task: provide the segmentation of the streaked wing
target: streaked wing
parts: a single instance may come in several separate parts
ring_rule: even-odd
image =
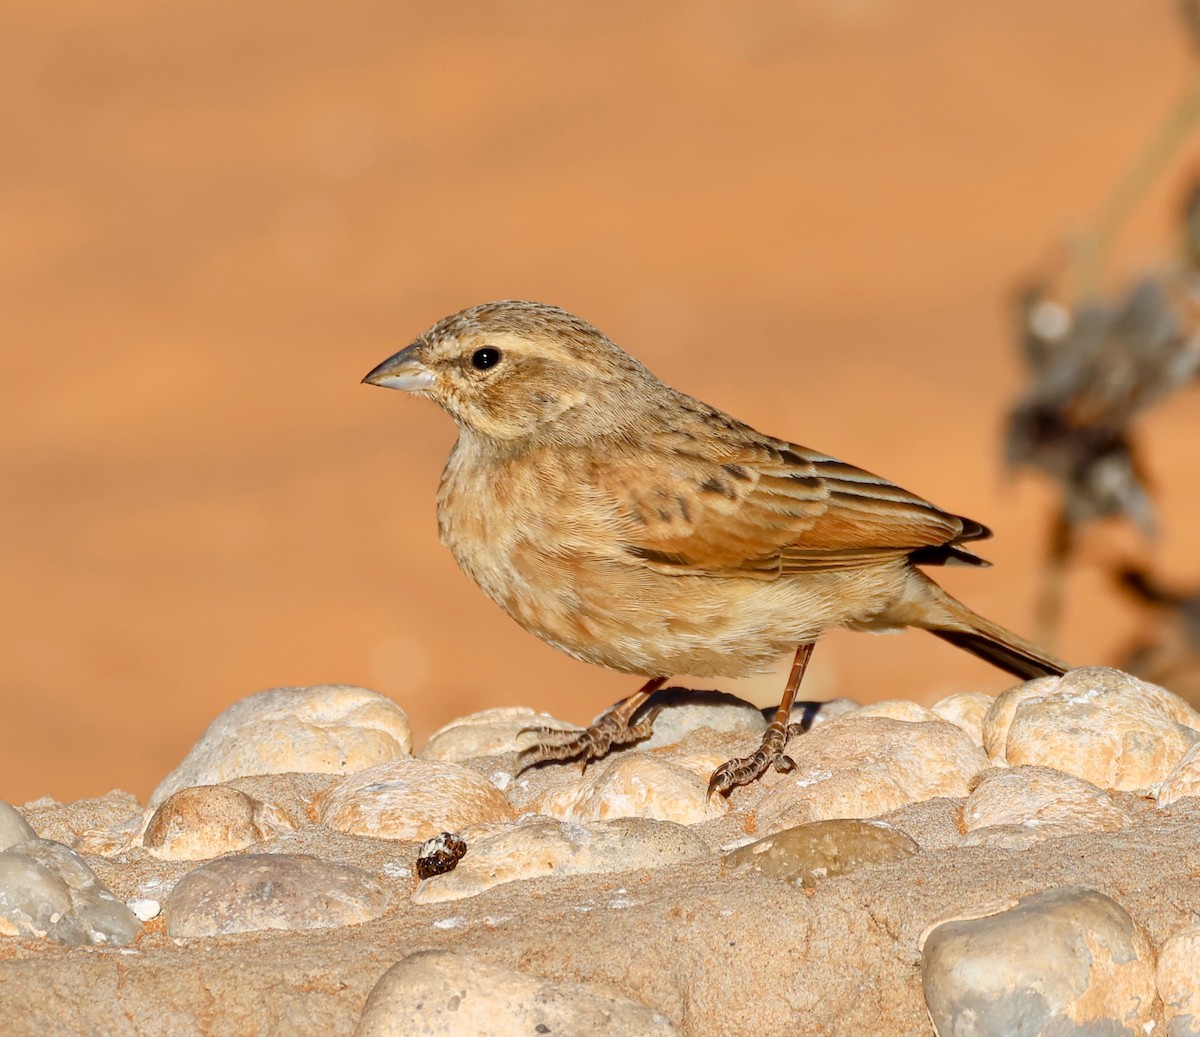
[[[706,457],[682,447],[666,456],[609,458],[591,471],[591,480],[617,508],[622,549],[662,572],[773,578],[785,573],[851,568],[885,558],[989,536],[985,527],[944,511],[893,484],[856,467],[783,441],[759,437],[736,444],[724,439],[720,458]]]

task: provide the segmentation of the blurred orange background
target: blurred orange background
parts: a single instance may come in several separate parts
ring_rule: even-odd
[[[472,585],[437,542],[433,495],[454,427],[434,406],[358,384],[364,373],[445,313],[492,298],[552,301],[590,319],[667,381],[758,426],[847,459],[995,528],[991,570],[946,572],[949,588],[991,618],[1028,633],[1052,489],[1037,477],[1007,478],[999,454],[1003,414],[1024,377],[1004,309],[1013,283],[1094,213],[1172,103],[1192,60],[1172,5],[1141,0],[993,0],[601,3],[319,3],[8,0],[0,11],[0,329],[6,375],[0,385],[0,562],[6,607],[0,630],[0,797],[17,802],[45,793],[67,800],[122,786],[144,797],[222,708],[258,688],[329,681],[360,683],[389,695],[411,714],[419,740],[456,715],[493,705],[528,704],[582,723],[638,682],[570,660],[519,629]],[[954,690],[1006,688],[1005,674],[916,632],[886,639],[836,633],[815,654],[808,695],[932,700]],[[1179,395],[1145,421],[1143,439],[1162,508],[1161,570],[1200,579],[1196,392]],[[1072,572],[1060,651],[1075,663],[1113,661],[1138,621],[1093,563]],[[1164,259],[1189,155],[1143,202],[1108,270],[1114,284]],[[764,704],[779,694],[779,677],[737,685]]]

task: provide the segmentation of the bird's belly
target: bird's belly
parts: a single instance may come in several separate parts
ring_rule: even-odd
[[[839,625],[872,626],[882,608],[879,576],[862,571],[805,574],[802,579],[783,577],[773,581],[721,576],[667,575],[633,562],[578,552],[545,552],[527,541],[500,546],[494,539],[481,551],[459,541],[449,545],[461,567],[522,627],[573,657],[624,672],[655,676],[743,676],[767,670],[779,656]]]

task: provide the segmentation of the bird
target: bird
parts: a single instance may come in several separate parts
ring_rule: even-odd
[[[579,660],[648,680],[578,733],[537,729],[537,741],[520,754],[521,769],[554,760],[590,761],[649,735],[655,714],[645,703],[671,676],[740,677],[763,672],[791,652],[792,665],[779,706],[755,753],[729,760],[713,772],[708,792],[723,795],[757,780],[771,767],[785,772],[795,765],[784,749],[799,727],[788,721],[815,642],[830,628],[881,631],[922,628],[1022,679],[1064,673],[1067,665],[955,600],[926,574],[925,567],[989,564],[964,546],[992,535],[982,524],[943,510],[894,483],[820,452],[768,435],[666,384],[589,322],[551,304],[506,299],[474,306],[441,319],[366,375],[363,382],[431,399],[453,417],[459,432],[441,477],[436,499],[439,536],[462,570],[522,628]]]

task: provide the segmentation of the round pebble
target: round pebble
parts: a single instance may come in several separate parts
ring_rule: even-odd
[[[1167,776],[1160,782],[1151,787],[1151,793],[1158,808],[1164,808],[1181,799],[1200,796],[1200,741],[1197,741],[1183,756]]]
[[[161,804],[150,818],[143,836],[143,845],[155,856],[165,860],[187,860],[208,859],[239,850],[274,837],[295,827],[283,813],[256,800],[240,790],[226,786],[198,786],[177,791]]]
[[[868,866],[886,864],[907,858],[920,851],[917,843],[904,832],[885,822],[837,819],[815,822],[782,831],[737,848],[725,856],[723,863],[730,874],[756,874],[770,876],[807,888],[814,888],[818,882],[832,876],[846,874]]]
[[[1143,1034],[1153,1027],[1154,951],[1146,935],[1119,904],[1098,891],[1081,887],[1066,887],[1035,894],[998,913],[944,921],[928,930],[922,944],[922,983],[931,1021],[940,1037],[1011,1037],[1016,1034]]]
[[[657,867],[708,856],[707,846],[683,825],[641,818],[625,818],[583,825],[535,818],[474,842],[468,838],[466,852],[453,871],[423,880],[412,896],[413,901],[422,905],[472,897],[502,883],[543,877],[606,873]]]
[[[176,769],[163,779],[151,795],[150,806],[157,806],[175,792],[191,786],[222,784],[239,776],[286,773],[351,773],[411,754],[409,719],[397,705],[382,695],[359,687],[344,685],[319,685],[308,687],[275,688],[249,695],[220,713]]]
[[[1060,677],[1046,677],[1031,681],[1001,694],[984,719],[984,746],[990,758],[999,765],[1040,765],[1065,771],[1107,789],[1142,790],[1164,780],[1200,736],[1200,717],[1188,704],[1168,691],[1111,668],[1090,667],[1073,670]]]
[[[880,717],[914,723],[935,721],[940,718],[929,709],[909,700],[885,700],[860,707],[851,714],[859,718],[872,717]]]
[[[1157,990],[1163,1005],[1167,1037],[1200,1037],[1200,925],[1193,925],[1171,935],[1159,948],[1156,972]]]
[[[16,809],[5,801],[0,800],[0,850],[5,850],[12,846],[38,838],[36,832]]]
[[[1057,837],[1068,832],[1089,831],[1115,831],[1131,823],[1133,818],[1102,789],[1080,778],[1052,768],[1026,766],[1011,769],[997,768],[984,772],[963,806],[962,817],[965,830],[978,836],[967,845],[983,845],[991,828],[1023,825],[1033,837]]]
[[[60,843],[36,838],[13,845],[0,853],[0,935],[46,937],[67,945],[127,945],[136,938],[141,929],[140,923],[131,910],[109,891],[77,853]]]
[[[418,754],[420,759],[447,762],[454,762],[520,751],[537,741],[533,729],[542,727],[557,731],[580,731],[581,727],[558,719],[550,714],[522,707],[506,707],[485,710],[454,720],[437,731]]]
[[[787,752],[797,765],[757,801],[748,820],[747,831],[768,834],[817,820],[875,817],[910,803],[943,796],[966,797],[972,777],[989,765],[986,757],[961,729],[945,721],[911,722],[878,717],[862,717],[856,713],[819,726],[788,743]]]
[[[941,699],[931,707],[931,711],[937,716],[960,727],[976,745],[983,747],[983,726],[985,717],[995,701],[994,696],[981,692],[959,692]]]
[[[473,956],[449,951],[426,950],[413,953],[388,969],[370,992],[354,1037],[429,1037],[433,1035],[487,1035],[491,1037],[537,1037],[541,1035],[605,1035],[609,1037],[675,1037],[679,1032],[667,1018],[638,1003],[579,984],[550,981],[493,965]]]
[[[408,759],[373,767],[344,778],[317,798],[315,805],[319,822],[345,833],[384,839],[424,841],[444,831],[453,832],[472,824],[513,820],[516,815],[503,793],[487,779],[460,764]]]
[[[579,780],[546,789],[529,807],[532,811],[566,821],[582,822],[606,820],[619,817],[643,817],[685,824],[694,824],[722,816],[730,807],[723,797],[708,795],[707,774],[703,779],[693,771],[647,753],[631,752],[591,766]]]
[[[203,937],[259,930],[290,930],[324,928],[358,924],[384,914],[390,904],[387,892],[370,874],[356,867],[332,863],[308,855],[267,853],[228,856],[209,862],[190,872],[176,884],[165,903],[168,934],[175,937]]]
[[[676,744],[691,732],[701,729],[732,732],[750,732],[760,734],[766,729],[767,723],[760,708],[731,694],[712,691],[698,691],[682,688],[671,688],[654,693],[643,709],[660,709],[654,720],[651,736],[635,745],[638,750],[647,750]]]

